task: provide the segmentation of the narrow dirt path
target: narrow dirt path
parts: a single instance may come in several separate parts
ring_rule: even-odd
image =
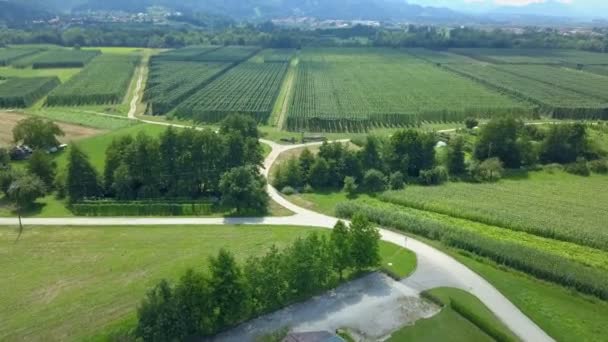
[[[140,94],[142,90],[143,81],[145,70],[145,66],[143,62],[142,61],[142,65],[139,69],[139,74],[136,86],[134,93],[134,95],[130,103],[130,108],[128,114],[128,118],[133,120],[136,119],[137,105],[139,101],[140,97]]]

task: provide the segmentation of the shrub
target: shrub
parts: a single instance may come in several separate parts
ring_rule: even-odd
[[[550,164],[548,164],[543,166],[543,170],[544,170],[550,174],[561,171],[564,171],[564,166],[560,164],[554,163]]]
[[[283,194],[288,196],[292,195],[296,193],[296,191],[293,187],[289,186],[285,186],[281,191]]]
[[[303,193],[310,193],[314,192],[314,190],[313,188],[310,184],[306,184],[302,190]]]
[[[392,173],[390,176],[389,183],[391,191],[392,190],[402,190],[405,186],[404,175],[400,172],[399,171]]]
[[[583,176],[589,176],[591,172],[591,171],[586,161],[582,160],[580,160],[576,162],[571,164],[566,165],[564,169],[567,173]]]
[[[484,161],[480,163],[477,162],[472,164],[469,171],[471,176],[475,181],[480,182],[493,182],[497,181],[501,179],[504,172],[503,163],[497,158],[492,158]]]
[[[347,175],[344,180],[344,184],[343,191],[345,191],[349,196],[353,196],[356,193],[358,186],[356,183],[355,179],[352,177],[348,177]]]
[[[606,159],[600,159],[602,160],[597,160],[589,162],[588,165],[589,169],[594,173],[601,174],[608,174],[608,160]]]
[[[380,192],[386,190],[386,178],[384,174],[379,170],[371,169],[365,173],[364,180],[364,184],[366,189],[371,192]]]
[[[466,128],[468,129],[472,129],[478,126],[479,124],[478,120],[474,118],[470,117],[471,118],[466,118],[464,122]]]
[[[449,177],[447,170],[443,167],[436,167],[430,170],[424,170],[420,172],[419,180],[422,184],[427,185],[438,185],[443,183],[447,181]]]

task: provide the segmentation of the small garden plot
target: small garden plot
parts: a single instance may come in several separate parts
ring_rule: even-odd
[[[54,68],[79,68],[83,67],[95,57],[102,53],[97,50],[86,50],[64,49],[58,49],[46,51],[32,58],[13,64],[17,67],[25,68],[30,66],[35,69]]]
[[[47,105],[52,106],[100,105],[105,104],[113,104],[122,102],[131,80],[137,64],[139,60],[139,56],[119,55],[101,55],[92,62],[79,73],[68,81],[52,91],[47,100]]]
[[[54,88],[60,84],[58,77],[41,77],[37,78],[12,78],[0,84],[0,108],[24,108],[32,105],[43,97]]]

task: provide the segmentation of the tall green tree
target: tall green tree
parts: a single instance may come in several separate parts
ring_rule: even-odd
[[[10,155],[8,149],[0,147],[0,170],[3,170],[9,168],[10,164]]]
[[[25,173],[20,175],[18,178],[14,179],[8,189],[7,194],[8,200],[13,204],[18,215],[20,231],[19,232],[19,236],[21,236],[23,229],[22,220],[21,218],[24,212],[34,204],[37,199],[44,196],[46,192],[46,188],[43,181],[39,177]]]
[[[390,162],[392,171],[399,171],[412,177],[418,177],[421,170],[432,169],[435,163],[435,152],[436,138],[433,133],[426,133],[420,132],[410,129],[397,132],[390,137]]]
[[[450,140],[447,147],[447,167],[451,175],[458,175],[462,174],[466,172],[465,153],[464,146],[465,148],[465,140],[459,136],[455,138]]]
[[[145,341],[171,341],[185,337],[180,332],[178,328],[177,315],[173,290],[168,282],[163,279],[160,283],[147,293],[146,297],[137,310],[138,324],[135,333]]]
[[[351,256],[352,255],[350,233],[348,226],[342,221],[338,221],[334,227],[331,234],[330,243],[332,255],[332,268],[338,273],[340,281],[342,280],[344,271],[351,267],[353,263]]]
[[[35,117],[30,117],[20,121],[13,129],[13,139],[16,144],[21,144],[26,145],[34,149],[44,149],[58,146],[60,143],[57,138],[66,135],[59,126],[51,121],[45,120]]]
[[[262,214],[267,212],[269,198],[266,192],[266,182],[265,177],[261,176],[257,168],[252,166],[245,166],[232,169],[223,175],[220,182],[221,201],[224,206],[231,208],[235,208],[237,213],[251,213]]]
[[[245,265],[245,275],[250,293],[252,298],[253,312],[257,314],[261,314],[278,309],[287,302],[289,295],[285,269],[284,256],[274,244],[267,253],[262,258],[250,258]]]
[[[315,159],[315,161],[310,170],[309,176],[310,184],[313,187],[317,189],[321,189],[328,186],[329,182],[330,172],[330,168],[328,162],[324,158],[320,157]]]
[[[216,327],[220,329],[233,325],[241,321],[247,317],[250,306],[250,299],[240,267],[237,264],[233,255],[224,249],[221,249],[216,257],[209,259],[210,269],[210,276],[209,283],[213,300]]]
[[[114,174],[121,165],[125,159],[126,152],[128,148],[133,142],[133,138],[129,135],[113,140],[106,150],[105,157],[105,163],[103,184],[108,194],[112,194],[112,189],[114,182]]]
[[[366,170],[372,169],[385,170],[385,166],[382,159],[381,152],[380,140],[376,137],[372,136],[368,136],[365,144],[360,152],[360,156],[362,167]]]
[[[543,163],[573,163],[579,158],[584,158],[589,151],[589,147],[588,134],[584,125],[577,123],[575,124],[568,124],[552,125],[546,134],[544,139],[541,144],[540,151],[540,158]]]
[[[28,161],[27,168],[30,173],[39,177],[44,183],[47,189],[51,189],[55,180],[57,166],[53,159],[46,153],[40,150],[35,150]]]
[[[94,198],[100,196],[102,193],[97,171],[91,164],[87,156],[82,152],[78,146],[72,144],[68,156],[68,162],[65,188],[67,197],[72,203],[80,201],[87,198]]]
[[[356,214],[353,218],[350,226],[351,246],[351,254],[354,268],[361,270],[372,267],[378,266],[380,262],[379,246],[380,236],[378,229],[377,230],[363,214]]]
[[[493,158],[498,158],[506,166],[510,168],[517,168],[521,166],[522,159],[518,139],[523,123],[513,118],[495,118],[481,128],[478,140],[475,146],[474,153],[474,157],[478,160],[482,161]]]

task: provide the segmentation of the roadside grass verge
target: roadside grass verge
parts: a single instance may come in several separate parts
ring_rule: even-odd
[[[442,311],[437,315],[428,319],[418,321],[412,326],[407,326],[394,333],[388,341],[394,342],[411,341],[519,341],[518,337],[511,332],[484,304],[471,294],[455,288],[438,288],[423,292],[422,296],[442,306]]]

